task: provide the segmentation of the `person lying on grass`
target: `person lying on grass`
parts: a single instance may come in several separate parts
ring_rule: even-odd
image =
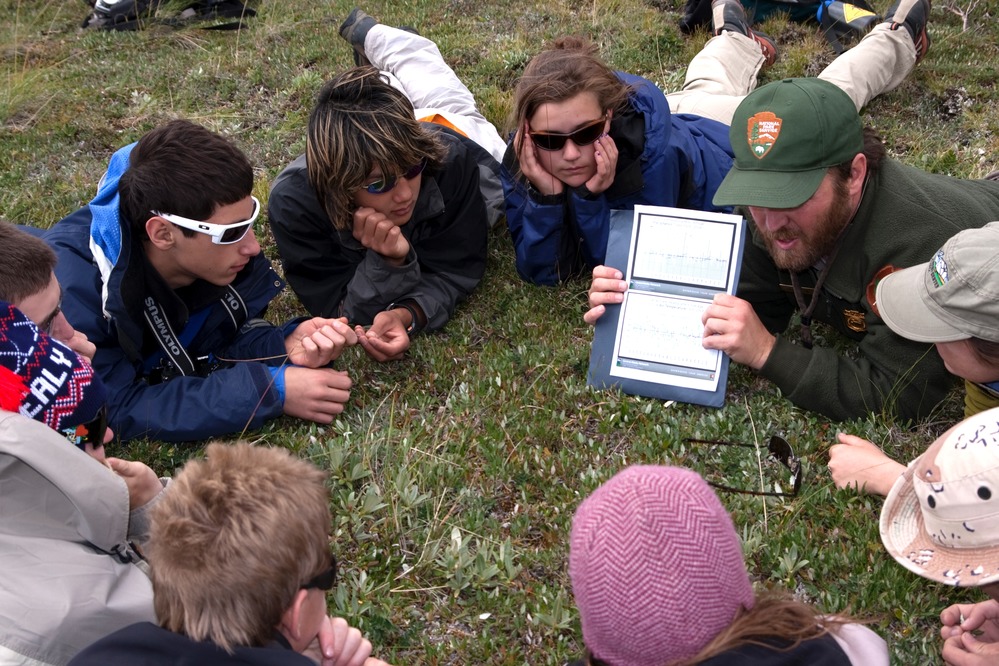
[[[326,594],[335,584],[337,564],[330,546],[330,498],[324,472],[283,448],[255,446],[243,442],[232,445],[208,444],[204,459],[190,460],[176,476],[161,502],[154,508],[147,556],[150,562],[156,622],[140,622],[117,631],[89,646],[70,662],[71,666],[142,663],[146,666],[167,666],[171,664],[345,666],[387,666],[385,662],[369,657],[373,646],[343,619],[328,616]]]
[[[883,505],[880,517],[880,534],[885,547],[895,560],[912,572],[929,580],[955,587],[975,587],[990,598],[980,603],[960,603],[949,606],[940,613],[943,661],[952,666],[989,666],[999,662],[999,509],[999,408],[992,408],[964,420],[943,434],[896,479]]]
[[[580,504],[573,517],[569,549],[569,575],[580,618],[586,654],[575,666],[632,666],[754,664],[764,665],[823,664],[877,666],[888,665],[887,644],[872,631],[841,616],[828,616],[782,592],[756,593],[748,576],[739,539],[731,518],[708,483],[693,470],[663,466],[631,466],[617,473]]]
[[[934,344],[948,371],[966,381],[965,417],[999,405],[999,300],[996,289],[999,284],[999,222],[993,222],[979,229],[966,230],[954,236],[926,263],[893,273],[880,281],[876,293],[877,308],[883,320],[895,333],[906,338]],[[906,467],[887,456],[876,444],[856,436],[840,432],[837,444],[830,448],[829,469],[838,488],[851,487],[884,497]]]
[[[402,358],[417,333],[442,329],[460,303],[474,291],[485,273],[488,230],[498,217],[502,199],[496,158],[503,145],[494,127],[478,111],[471,93],[450,69],[432,41],[410,31],[383,25],[356,8],[341,25],[340,34],[352,46],[359,66],[338,75],[321,89],[309,119],[306,152],[282,171],[272,185],[269,201],[270,221],[287,278],[304,306],[316,316],[346,317],[354,326],[359,345],[377,362]]]

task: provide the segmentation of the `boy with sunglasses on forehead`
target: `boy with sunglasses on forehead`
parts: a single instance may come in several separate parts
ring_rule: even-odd
[[[335,585],[336,561],[330,550],[330,499],[323,472],[281,448],[257,447],[242,443],[230,446],[214,443],[207,447],[205,460],[190,460],[174,479],[169,492],[153,511],[149,555],[157,622],[145,621],[122,629],[93,644],[70,662],[74,666],[117,664],[167,665],[171,664],[256,665],[388,666],[370,656],[372,645],[342,619],[327,615],[326,593]]]
[[[359,343],[370,356],[379,362],[401,358],[416,333],[442,328],[458,304],[476,288],[485,270],[487,233],[503,205],[496,156],[504,146],[494,128],[477,112],[472,96],[443,61],[434,42],[412,33],[379,24],[358,9],[342,25],[340,34],[354,46],[358,62],[368,62],[388,72],[364,64],[338,75],[321,89],[308,123],[307,152],[284,170],[273,183],[269,199],[269,217],[288,280],[308,311],[319,316],[344,316],[355,325]],[[425,116],[430,106],[440,107],[440,112]]]
[[[285,286],[261,251],[253,230],[262,208],[252,193],[254,171],[243,153],[227,140],[196,124],[179,119],[156,129],[114,154],[93,201],[55,225],[45,236],[60,258],[56,271],[64,287],[62,306],[67,318],[95,343],[94,367],[110,389],[110,422],[121,439],[149,437],[170,441],[197,440],[259,427],[267,420],[285,414],[327,424],[343,410],[352,383],[346,374],[326,367],[357,339],[353,330],[343,321],[319,318],[292,321],[280,328],[261,319],[270,302]]]

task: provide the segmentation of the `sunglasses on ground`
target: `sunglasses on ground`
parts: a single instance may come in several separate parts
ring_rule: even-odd
[[[94,448],[98,448],[103,445],[108,426],[108,416],[106,405],[101,407],[97,415],[92,421],[75,427],[62,430],[62,432],[69,442],[73,444],[79,448],[84,449],[86,444],[91,444]]]
[[[532,131],[528,133],[536,147],[546,151],[556,151],[562,149],[565,145],[567,140],[571,140],[577,146],[584,146],[594,143],[603,133],[604,124],[606,120],[606,116],[588,123],[570,133],[536,132]]]
[[[768,448],[771,457],[789,470],[792,475],[792,487],[790,492],[766,492],[732,487],[708,481],[709,485],[723,491],[759,496],[794,497],[798,494],[802,479],[802,466],[801,461],[794,453],[789,443],[782,437],[775,435],[769,439]],[[736,446],[748,448],[756,448],[756,445],[752,444],[719,440],[709,440],[686,438],[685,442],[701,444],[728,446]]]
[[[252,228],[260,212],[260,204],[256,197],[250,196],[255,206],[252,216],[247,220],[230,224],[218,224],[194,220],[180,216],[156,211],[152,211],[153,215],[160,217],[180,227],[211,236],[213,244],[232,244],[241,241]]]
[[[400,177],[396,176],[383,176],[362,187],[370,194],[383,194],[393,189],[397,183]],[[423,158],[419,163],[411,167],[402,174],[401,178],[408,180],[412,180],[421,174],[425,169],[428,162],[427,158]]]
[[[335,583],[337,564],[336,558],[331,551],[330,556],[330,564],[329,568],[318,574],[301,585],[301,589],[318,589],[328,591],[332,589]]]

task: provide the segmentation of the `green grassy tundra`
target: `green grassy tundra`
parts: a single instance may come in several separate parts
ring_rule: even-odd
[[[710,409],[591,390],[585,380],[591,332],[582,322],[586,282],[539,289],[518,280],[509,235],[501,229],[491,237],[487,277],[442,333],[417,339],[405,360],[383,366],[368,361],[358,346],[341,359],[356,383],[348,410],[328,428],[283,419],[250,436],[255,442],[290,447],[331,472],[336,549],[345,566],[330,608],[367,632],[381,656],[397,664],[560,664],[580,654],[582,644],[565,565],[569,524],[577,502],[618,469],[632,463],[679,463],[730,485],[759,482],[755,454],[684,443],[686,436],[765,442],[770,433],[783,433],[806,463],[802,495],[792,499],[722,495],[742,534],[748,567],[759,585],[785,588],[831,612],[848,611],[868,620],[888,640],[895,664],[938,663],[937,613],[952,600],[978,597],[925,583],[898,566],[882,549],[876,526],[881,500],[834,489],[825,465],[837,429],[869,437],[898,459],[909,460],[961,413],[958,391],[929,422],[912,427],[879,413],[853,423],[832,423],[791,406],[771,384],[733,366],[725,408]],[[258,197],[265,201],[270,180],[304,148],[304,130],[312,98],[324,80],[353,63],[336,29],[353,5],[345,1],[263,0],[245,30],[227,33],[156,26],[141,32],[111,34],[77,29],[88,9],[83,2],[0,0],[0,216],[44,228],[90,199],[111,152],[164,121],[184,116],[234,138],[256,164]],[[485,115],[506,131],[513,85],[526,62],[553,36],[579,32],[597,42],[610,65],[651,78],[668,91],[681,86],[686,64],[708,36],[679,34],[680,0],[602,0],[584,4],[562,0],[378,0],[362,7],[385,23],[412,26],[437,41],[443,54],[476,96]],[[978,178],[999,166],[999,115],[996,90],[999,35],[997,0],[955,0],[932,7],[930,53],[900,88],[874,101],[864,113],[897,158],[928,171]],[[761,80],[816,74],[833,56],[815,27],[773,19],[762,27],[780,43],[781,59]],[[147,442],[111,452],[144,460],[168,474],[202,448]],[[303,311],[289,291],[271,309],[274,320]],[[258,228],[266,255],[278,262],[272,238],[264,225]],[[161,6],[160,16],[176,15],[180,2]],[[818,344],[843,344],[820,330]]]

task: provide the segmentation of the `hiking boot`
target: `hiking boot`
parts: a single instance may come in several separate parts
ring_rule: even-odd
[[[930,0],[897,0],[886,14],[886,22],[890,24],[890,30],[896,30],[903,25],[912,38],[916,49],[916,64],[926,55],[930,44],[930,39],[927,31],[927,27],[931,6]]]
[[[339,31],[340,36],[353,47],[355,65],[371,65],[364,52],[364,42],[367,34],[378,22],[359,8],[355,7],[341,25]]]
[[[777,46],[773,39],[764,33],[753,30],[749,27],[744,8],[739,0],[712,0],[711,5],[713,34],[717,36],[726,31],[738,33],[746,36],[757,42],[764,56],[764,67],[768,67],[774,64],[778,56]]]

